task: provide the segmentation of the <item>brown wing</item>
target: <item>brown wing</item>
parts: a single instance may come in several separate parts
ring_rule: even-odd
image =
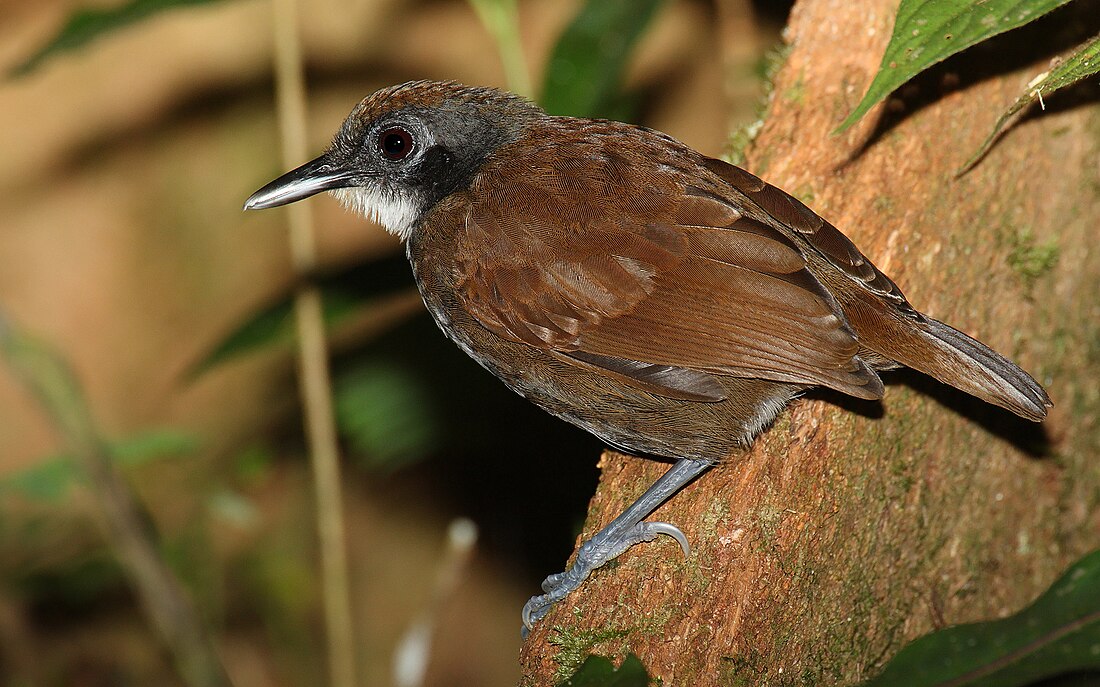
[[[716,193],[679,185],[682,174],[666,166],[630,159],[610,146],[576,153],[558,148],[548,164],[530,170],[522,180],[505,185],[485,176],[471,195],[475,200],[467,218],[465,247],[458,250],[459,298],[478,321],[501,337],[535,346],[580,365],[592,366],[658,394],[697,400],[721,400],[725,394],[713,375],[727,375],[830,387],[865,399],[882,396],[881,381],[857,356],[858,344],[835,300],[807,269],[805,258],[793,242],[776,229],[742,215],[731,201]]]
[[[903,310],[917,315],[894,282],[874,266],[845,235],[794,197],[740,168],[720,160],[707,158],[703,162],[709,170],[743,194],[749,200],[775,220],[788,227],[802,237],[810,247],[849,277],[877,295],[885,297]]]

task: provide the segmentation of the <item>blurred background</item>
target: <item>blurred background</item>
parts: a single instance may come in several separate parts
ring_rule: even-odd
[[[157,13],[0,81],[0,314],[59,353],[75,372],[102,435],[160,535],[160,552],[184,583],[237,686],[317,684],[325,666],[314,507],[295,380],[288,298],[294,283],[282,211],[244,214],[240,205],[251,192],[282,172],[273,94],[272,8],[265,0],[223,0]],[[342,446],[356,653],[361,684],[393,684],[394,653],[416,619],[433,613],[435,640],[423,685],[515,685],[521,606],[546,574],[563,569],[595,485],[599,442],[521,401],[447,342],[424,314],[396,240],[323,196],[313,202],[332,332],[334,390]],[[789,4],[730,0],[665,0],[637,25],[637,41],[605,27],[599,39],[624,55],[622,72],[593,52],[589,65],[550,60],[586,4],[559,0],[519,0],[515,39],[526,65],[502,62],[497,41],[472,6],[461,0],[302,0],[300,7],[312,151],[320,152],[355,102],[379,87],[423,77],[513,88],[517,68],[530,76],[532,98],[541,98],[549,81],[594,68],[608,77],[599,98],[585,103],[555,100],[555,109],[629,119],[667,132],[708,155],[731,155],[763,109],[767,55],[777,47]],[[92,493],[66,453],[51,419],[6,366],[0,363],[0,685],[181,685],[103,536]],[[5,0],[0,6],[0,70],[9,74],[57,36],[74,12],[150,3],[109,0]],[[452,590],[439,596],[447,527],[456,518],[472,519],[480,535]]]

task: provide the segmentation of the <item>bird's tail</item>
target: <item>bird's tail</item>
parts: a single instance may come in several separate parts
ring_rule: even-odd
[[[1026,419],[1037,422],[1043,420],[1052,404],[1044,389],[1027,373],[1015,364],[975,339],[937,320],[926,318],[925,327],[921,328],[920,335],[931,348],[909,360],[895,357],[898,362],[930,375],[943,382],[990,403],[1000,406]]]

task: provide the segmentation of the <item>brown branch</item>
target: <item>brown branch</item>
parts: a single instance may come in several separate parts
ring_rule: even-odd
[[[550,684],[569,648],[616,656],[632,650],[664,685],[852,684],[875,673],[905,642],[934,628],[936,607],[950,624],[1000,616],[1029,602],[1073,559],[1095,543],[1097,471],[1092,467],[1100,440],[1096,383],[1100,359],[1088,352],[1100,329],[1090,295],[1100,287],[1091,223],[1098,216],[1096,106],[1047,114],[1013,130],[970,175],[957,181],[951,176],[1046,56],[1035,33],[1000,38],[1035,59],[1015,60],[1012,67],[981,64],[981,50],[947,62],[841,137],[830,135],[868,85],[890,34],[896,3],[886,0],[804,0],[795,6],[786,36],[793,46],[776,80],[770,113],[745,166],[797,196],[848,234],[879,266],[896,280],[917,307],[982,339],[1021,364],[1046,385],[1057,406],[1044,426],[1058,460],[1040,458],[1030,447],[1043,443],[1042,431],[914,374],[894,374],[882,405],[857,403],[824,394],[796,402],[752,448],[702,477],[653,516],[680,525],[696,549],[685,562],[671,539],[637,547],[599,572],[539,624],[524,646],[521,661],[528,684]],[[668,466],[607,452],[583,536],[592,536]],[[1058,253],[1057,265],[1035,269],[1029,255]]]

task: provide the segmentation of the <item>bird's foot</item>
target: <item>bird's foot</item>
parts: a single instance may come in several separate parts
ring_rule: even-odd
[[[609,526],[581,545],[573,565],[566,571],[548,576],[542,583],[543,594],[532,597],[524,606],[522,614],[525,636],[537,621],[541,619],[553,605],[564,598],[582,584],[592,571],[615,559],[636,544],[652,541],[659,535],[666,535],[676,540],[686,557],[690,554],[690,546],[684,533],[673,524],[665,522],[641,522],[623,531],[612,531]]]

